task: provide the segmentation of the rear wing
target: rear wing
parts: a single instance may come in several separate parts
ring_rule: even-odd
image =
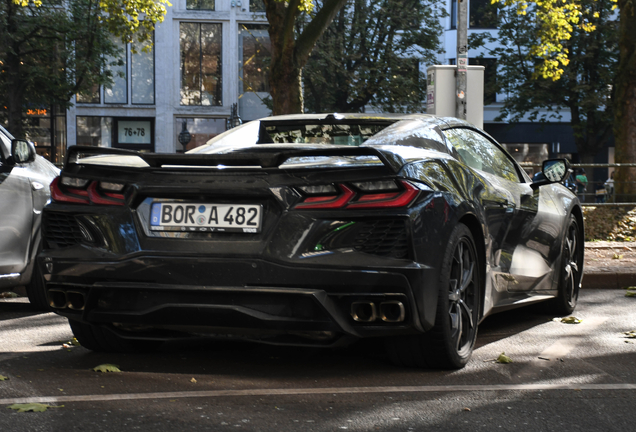
[[[378,163],[366,165],[371,166],[383,165],[395,173],[399,172],[406,162],[402,157],[391,152],[372,147],[343,147],[302,149],[294,148],[267,148],[264,144],[262,148],[238,149],[232,152],[220,154],[200,154],[146,153],[137,151],[113,148],[82,146],[72,146],[68,148],[64,167],[65,171],[74,165],[91,165],[124,167],[140,169],[147,168],[155,169],[160,168],[219,168],[228,169],[259,168],[268,169],[279,168],[284,169],[292,166],[281,166],[293,158],[330,157],[362,157],[377,158]]]

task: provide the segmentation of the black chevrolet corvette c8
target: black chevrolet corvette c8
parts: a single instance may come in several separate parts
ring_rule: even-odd
[[[463,121],[426,115],[322,114],[277,116],[246,123],[185,154],[151,154],[110,148],[70,147],[62,174],[51,184],[52,203],[43,210],[44,251],[38,256],[51,308],[68,319],[75,335],[84,347],[98,351],[132,351],[150,349],[167,340],[179,338],[229,336],[267,343],[334,347],[360,338],[381,337],[392,360],[399,365],[444,368],[463,368],[472,353],[481,319],[494,312],[542,301],[550,302],[555,313],[569,314],[576,306],[583,270],[583,218],[578,198],[560,183],[570,174],[567,160],[545,160],[542,174],[535,182],[489,135]]]

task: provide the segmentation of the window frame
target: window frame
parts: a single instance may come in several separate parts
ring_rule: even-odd
[[[457,158],[465,165],[471,168],[490,175],[493,175],[499,178],[515,183],[526,183],[526,177],[521,172],[521,168],[511,155],[496,141],[480,130],[464,125],[447,128],[443,130],[444,135],[449,144],[449,146],[452,150],[452,154]],[[467,130],[483,138],[492,145],[495,149],[499,150],[512,165],[515,174],[517,178],[515,181],[502,176],[495,172],[489,172],[483,169],[480,169],[473,167],[467,163],[458,151],[456,147],[446,134],[457,130]],[[491,166],[494,166],[494,160],[492,160]]]

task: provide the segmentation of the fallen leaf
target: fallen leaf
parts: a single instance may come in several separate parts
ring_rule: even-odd
[[[618,260],[623,258],[623,255],[620,255],[616,253],[615,252],[612,258],[613,259],[614,259]]]
[[[96,367],[92,369],[97,372],[121,372],[117,365],[109,364],[103,364]]]
[[[505,352],[502,352],[497,359],[498,364],[499,363],[506,364],[511,363],[513,362],[511,358],[510,357],[505,355]]]
[[[18,296],[16,293],[8,291],[9,292],[4,292],[0,293],[0,298],[17,298]]]
[[[1,375],[0,376],[0,381],[9,380],[9,378],[5,376]]]
[[[194,378],[193,377],[190,381],[190,382],[195,383],[197,383],[197,380]]]
[[[81,345],[78,340],[74,337],[71,342],[73,345],[77,346],[81,346]]]
[[[467,408],[463,408],[463,412],[464,411],[470,412],[471,410],[472,409],[465,407]]]
[[[627,292],[626,290],[625,297],[636,297],[636,291],[632,291],[628,290]]]
[[[574,316],[570,316],[570,317],[561,318],[560,321],[560,322],[568,324],[580,324],[582,321],[583,320],[579,318]]]
[[[44,404],[38,403],[28,403],[24,404],[14,404],[7,407],[7,408],[15,410],[19,412],[30,412],[28,411],[37,412],[43,412],[50,408],[59,408],[64,407],[63,405],[59,406],[52,406]]]
[[[636,338],[636,330],[631,330],[633,331],[625,332],[624,333],[626,338]]]

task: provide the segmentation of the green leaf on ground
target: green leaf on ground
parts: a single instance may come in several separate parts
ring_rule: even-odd
[[[625,296],[628,297],[636,297],[636,291],[634,291],[628,290],[627,292],[626,290]]]
[[[103,364],[96,367],[92,369],[97,372],[104,372],[102,373],[111,372],[121,372],[117,365],[109,364]]]
[[[8,380],[9,378],[5,376],[1,375],[0,376],[0,381]]]
[[[7,407],[7,408],[15,410],[19,412],[30,412],[28,411],[37,412],[43,412],[50,408],[59,408],[64,407],[63,405],[59,406],[52,406],[44,404],[38,403],[28,403],[24,404],[14,404]]]
[[[4,292],[0,293],[0,298],[15,298],[20,297],[16,293],[8,291],[9,292]]]
[[[636,330],[631,330],[633,331],[625,332],[624,333],[626,338],[636,338]]]
[[[623,255],[620,255],[616,253],[614,253],[612,258],[618,260],[622,259],[623,257]]]
[[[580,324],[583,320],[577,317],[573,316],[568,316],[570,317],[559,318],[555,318],[554,321],[555,321],[568,324]]]
[[[510,357],[505,355],[505,352],[502,352],[497,359],[497,362],[500,363],[505,364],[512,363],[513,361]]]

